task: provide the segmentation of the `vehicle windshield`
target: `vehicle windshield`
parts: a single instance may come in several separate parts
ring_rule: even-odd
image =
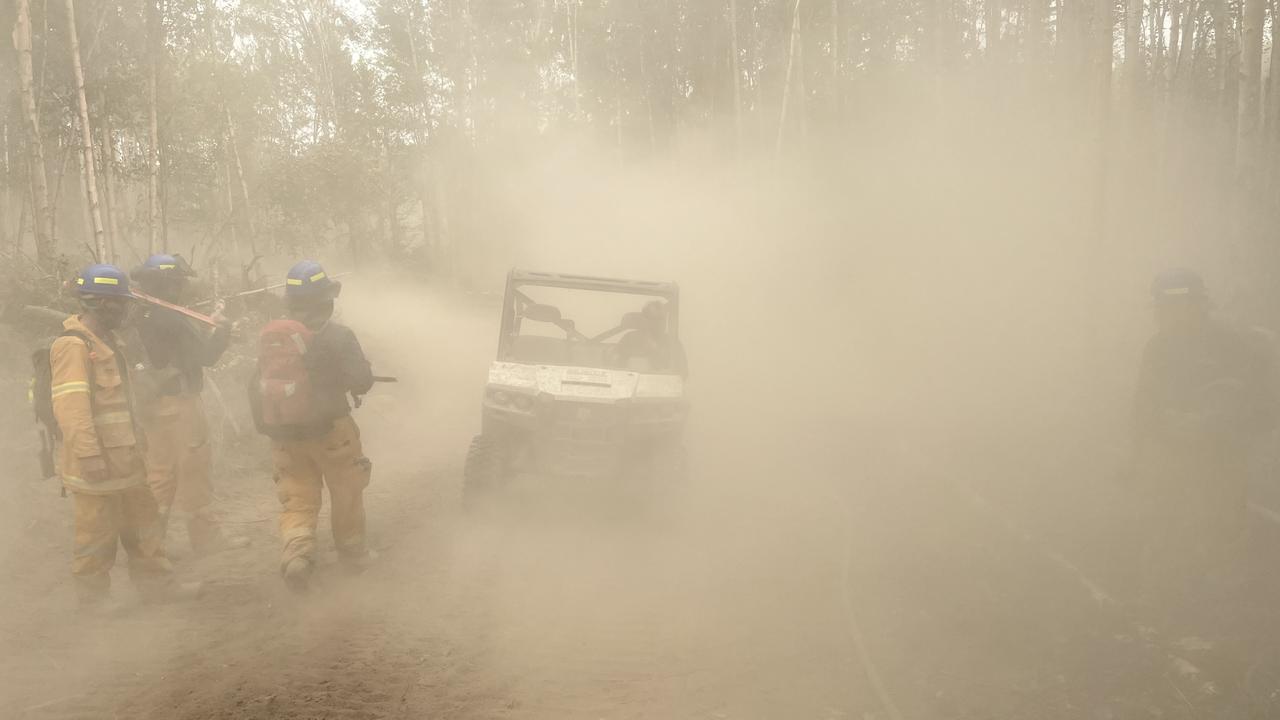
[[[623,369],[639,372],[676,371],[678,364],[678,353],[668,329],[674,325],[669,317],[670,307],[665,299],[652,295],[532,285],[521,285],[513,291],[514,320],[506,359],[523,363]]]

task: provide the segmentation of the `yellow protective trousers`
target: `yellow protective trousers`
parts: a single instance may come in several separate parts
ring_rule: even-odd
[[[73,493],[75,526],[72,571],[80,601],[87,604],[103,599],[110,590],[110,570],[114,566],[118,545],[123,545],[129,557],[129,576],[145,599],[162,595],[172,582],[172,567],[162,551],[163,535],[162,522],[155,499],[147,487],[139,485],[124,491],[106,494]]]
[[[175,503],[185,518],[192,547],[198,552],[210,547],[218,538],[219,530],[212,513],[213,493],[210,477],[212,455],[208,437],[208,425],[201,397],[196,392],[160,397],[153,407],[140,415],[146,440],[147,480],[158,504],[166,528]]]
[[[322,503],[322,485],[328,487],[331,505],[331,528],[335,545],[341,557],[349,561],[366,555],[363,492],[371,478],[371,463],[363,453],[358,426],[351,417],[345,416],[334,421],[333,429],[316,439],[289,441],[273,441],[272,455],[278,496],[281,503],[280,530],[283,545],[281,563],[282,570],[294,557],[313,558],[316,545],[315,535]]]

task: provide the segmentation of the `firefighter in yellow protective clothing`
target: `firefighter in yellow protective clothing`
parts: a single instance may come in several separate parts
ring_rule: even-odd
[[[91,265],[75,281],[83,312],[64,321],[65,333],[54,342],[49,352],[52,408],[63,439],[59,470],[64,486],[74,494],[75,530],[72,570],[81,606],[99,606],[109,597],[110,576],[119,544],[129,555],[129,573],[144,600],[157,601],[195,595],[199,586],[175,586],[171,567],[162,550],[163,533],[159,509],[145,481],[145,466],[134,419],[126,350],[115,332],[127,315],[133,297],[125,274],[112,265]]]
[[[322,487],[328,487],[331,504],[331,531],[340,559],[348,570],[360,571],[371,557],[366,547],[363,492],[371,477],[371,462],[363,453],[359,428],[353,420],[348,395],[358,397],[368,393],[374,382],[371,368],[353,331],[331,320],[340,283],[330,278],[318,263],[303,260],[289,271],[286,281],[286,297],[289,319],[267,324],[260,342],[259,368],[249,392],[258,429],[272,438],[272,455],[277,491],[282,507],[280,523],[282,545],[281,571],[290,589],[300,592],[308,589],[315,562],[317,522],[322,503]],[[281,337],[282,358],[266,355],[269,337]]]
[[[205,381],[204,368],[214,365],[229,346],[229,326],[225,324],[207,333],[173,310],[160,307],[146,307],[136,322],[145,353],[144,371],[138,374],[137,398],[140,421],[146,436],[148,480],[167,524],[175,503],[184,517],[192,550],[199,554],[249,545],[247,537],[223,535],[213,513],[213,491],[210,476],[212,458],[207,422],[201,396]],[[154,255],[132,273],[134,281],[149,294],[172,303],[180,302],[191,272],[184,262],[171,255]]]

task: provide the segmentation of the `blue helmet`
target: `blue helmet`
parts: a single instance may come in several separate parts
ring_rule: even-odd
[[[83,269],[75,281],[75,288],[77,293],[82,296],[103,296],[134,297],[130,287],[128,276],[118,267],[107,264],[93,264]]]
[[[177,259],[174,256],[166,254],[157,254],[149,257],[145,262],[143,266],[145,268],[155,270],[176,270],[179,264]]]
[[[1207,295],[1203,278],[1196,271],[1185,268],[1175,268],[1158,273],[1152,282],[1151,291],[1154,300],[1158,302],[1182,299],[1205,300]]]
[[[304,260],[294,265],[289,271],[286,278],[285,293],[287,298],[310,299],[331,299],[337,296],[342,284],[329,277],[322,266],[317,262],[310,260]]]

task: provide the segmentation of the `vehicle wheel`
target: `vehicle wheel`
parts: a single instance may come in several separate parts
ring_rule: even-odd
[[[462,496],[464,508],[473,509],[481,504],[503,485],[507,475],[509,463],[509,454],[504,443],[483,435],[473,437],[464,466]]]

